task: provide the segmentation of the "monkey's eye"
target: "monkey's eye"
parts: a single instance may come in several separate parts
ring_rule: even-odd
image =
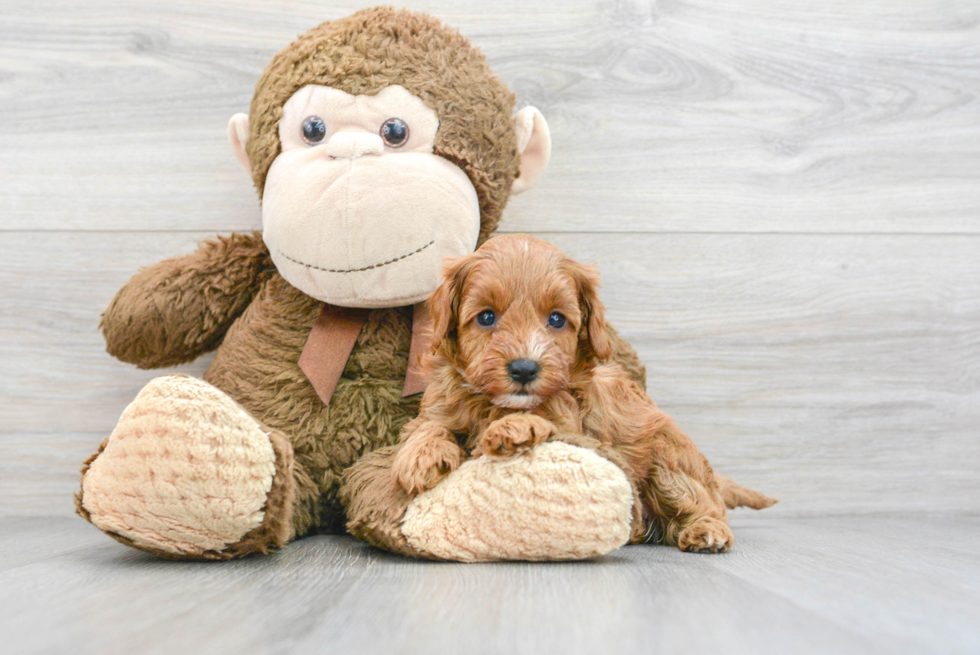
[[[399,148],[407,142],[409,134],[409,127],[401,118],[390,118],[383,123],[380,130],[380,135],[387,146],[394,148]]]
[[[311,145],[320,143],[326,135],[327,129],[325,122],[319,116],[311,115],[304,120],[302,126],[303,137],[306,142]]]
[[[558,312],[552,312],[549,317],[548,323],[552,328],[559,329],[564,328],[567,322],[566,317],[562,314]]]
[[[496,317],[495,313],[491,310],[483,310],[476,318],[477,324],[483,327],[490,327],[494,325],[496,321]]]

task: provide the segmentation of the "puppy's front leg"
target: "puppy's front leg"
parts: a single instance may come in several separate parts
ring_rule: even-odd
[[[485,455],[498,456],[509,456],[521,451],[527,450],[545,441],[552,436],[557,433],[557,427],[550,421],[534,414],[522,412],[507,415],[490,423],[484,431],[481,438],[481,450]]]
[[[435,486],[445,477],[457,469],[465,455],[463,449],[459,446],[453,433],[446,427],[440,423],[419,418],[406,425],[402,437],[402,443],[392,462],[392,472],[398,485],[410,494],[417,495]]]

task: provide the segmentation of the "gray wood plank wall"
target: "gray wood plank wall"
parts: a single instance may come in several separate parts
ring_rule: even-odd
[[[650,394],[686,428],[718,468],[783,499],[773,511],[787,514],[980,513],[980,7],[974,0],[669,0],[654,2],[432,0],[411,5],[439,15],[476,41],[523,104],[535,104],[549,118],[554,141],[553,163],[539,187],[512,201],[501,230],[531,232],[553,241],[577,258],[600,262],[611,318],[635,345],[648,366]],[[79,464],[112,428],[121,410],[155,372],[138,371],[107,356],[97,329],[99,313],[136,268],[184,252],[212,233],[260,227],[257,197],[224,141],[227,118],[247,108],[254,83],[271,55],[309,27],[364,5],[311,2],[1,1],[0,6],[0,515],[69,514]],[[207,359],[180,370],[202,373]]]

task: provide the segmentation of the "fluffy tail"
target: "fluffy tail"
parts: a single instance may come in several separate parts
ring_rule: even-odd
[[[732,509],[742,506],[750,507],[757,510],[769,507],[778,502],[775,498],[767,496],[758,491],[741,486],[732,479],[722,475],[715,473],[716,481],[727,508]]]

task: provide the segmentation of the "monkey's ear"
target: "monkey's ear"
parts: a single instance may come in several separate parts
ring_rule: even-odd
[[[251,176],[251,166],[248,155],[245,148],[249,133],[249,115],[242,113],[238,113],[232,116],[228,124],[228,135],[229,141],[236,156],[246,170]]]
[[[520,157],[519,177],[515,181],[512,187],[511,195],[516,195],[532,187],[544,172],[550,158],[551,146],[550,132],[547,124],[542,114],[536,108],[529,106],[519,111],[514,119]]]

